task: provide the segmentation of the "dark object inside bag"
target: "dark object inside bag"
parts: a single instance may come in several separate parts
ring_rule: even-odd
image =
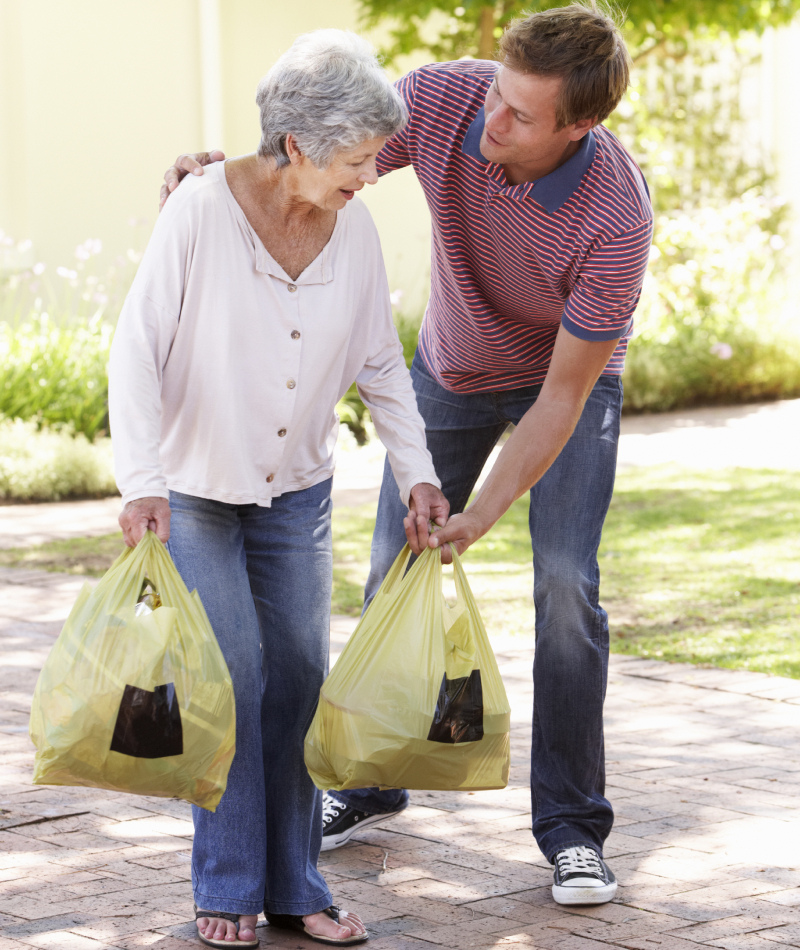
[[[173,683],[156,686],[152,692],[126,684],[120,705],[110,749],[115,752],[134,757],[151,759],[183,754],[183,736],[181,718],[177,695]]]
[[[483,695],[480,669],[474,669],[469,676],[451,680],[444,674],[431,727],[427,739],[431,741],[451,744],[476,741],[484,737],[483,716]]]

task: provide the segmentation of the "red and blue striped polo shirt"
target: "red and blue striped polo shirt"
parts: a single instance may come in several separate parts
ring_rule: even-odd
[[[388,142],[377,158],[380,174],[412,164],[425,193],[432,217],[432,259],[431,294],[420,334],[420,352],[429,370],[445,388],[457,392],[497,391],[537,384],[545,379],[559,326],[586,341],[621,339],[603,373],[620,375],[649,255],[653,221],[648,192],[642,173],[612,133],[600,125],[583,137],[579,151],[553,172],[536,181],[510,186],[501,166],[487,161],[478,150],[484,123],[483,103],[498,64],[477,61],[436,64],[412,71],[396,84],[411,113],[408,125]]]

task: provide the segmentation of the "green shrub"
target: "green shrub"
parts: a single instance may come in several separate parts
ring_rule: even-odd
[[[110,438],[101,438],[92,443],[82,434],[74,434],[69,430],[56,431],[45,429],[39,430],[33,421],[13,420],[1,420],[0,425],[0,499],[23,501],[54,501],[68,498],[109,496],[116,493],[113,471]]]
[[[74,259],[69,266],[51,267],[39,262],[20,272],[0,275],[0,417],[35,420],[40,427],[69,428],[91,439],[107,433],[107,360],[115,323],[141,254],[133,249],[112,259],[103,254],[102,241],[91,238],[75,248]],[[133,219],[134,243],[141,244],[145,236],[137,232],[149,228],[148,222]],[[30,240],[15,243],[20,259],[28,257],[32,249]],[[0,245],[9,246],[16,242],[0,232]]]
[[[720,207],[694,209],[657,216],[652,260],[635,320],[638,329],[630,345],[625,372],[625,403],[628,411],[660,411],[689,406],[738,403],[800,395],[800,335],[788,316],[775,271],[782,240],[767,223],[775,213],[774,204],[755,189]]]
[[[19,326],[0,324],[0,415],[13,419],[34,420],[39,426],[66,427],[83,434],[90,440],[108,431],[107,391],[107,364],[113,329],[99,314],[85,319],[71,318],[58,323],[44,312],[32,316]]]

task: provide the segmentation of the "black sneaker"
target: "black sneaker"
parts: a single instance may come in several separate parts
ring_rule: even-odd
[[[327,792],[323,792],[323,831],[321,851],[326,851],[338,848],[347,843],[351,836],[359,830],[381,823],[399,814],[401,810],[375,815],[371,815],[340,802]]]
[[[586,846],[578,846],[559,851],[554,857],[554,883],[552,889],[553,898],[559,905],[585,905],[602,904],[611,901],[616,893],[617,885],[614,875],[594,848]]]

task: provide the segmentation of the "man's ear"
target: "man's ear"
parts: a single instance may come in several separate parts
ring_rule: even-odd
[[[574,141],[578,141],[584,137],[597,124],[597,116],[580,120],[570,126],[570,138]]]

